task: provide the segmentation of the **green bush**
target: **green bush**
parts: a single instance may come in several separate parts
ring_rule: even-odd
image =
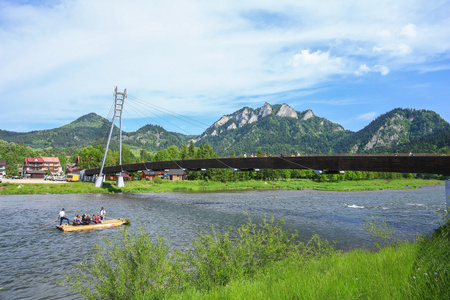
[[[168,242],[163,235],[157,235],[154,239],[139,226],[139,231],[133,232],[124,229],[122,239],[105,239],[107,245],[97,246],[90,263],[84,262],[76,265],[75,275],[65,275],[60,284],[70,290],[79,293],[86,299],[106,298],[111,299],[132,299],[137,297],[154,298],[160,298],[168,294],[177,293],[191,287],[201,291],[206,291],[218,286],[226,285],[232,280],[252,276],[272,263],[286,258],[292,255],[324,255],[332,252],[334,247],[315,236],[307,245],[293,243],[296,235],[281,228],[283,220],[275,224],[273,216],[270,220],[264,219],[260,225],[253,224],[250,217],[247,223],[236,230],[230,229],[222,234],[217,234],[213,229],[212,234],[199,233],[188,251],[180,251],[169,247]]]

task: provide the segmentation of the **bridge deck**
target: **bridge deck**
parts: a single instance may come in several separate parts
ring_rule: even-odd
[[[436,174],[450,175],[450,156],[429,155],[411,156],[375,155],[317,155],[315,156],[283,157],[228,158],[217,158],[185,160],[163,161],[127,164],[120,166],[110,166],[104,168],[104,174],[114,174],[122,171],[133,172],[147,170],[154,170],[177,169],[184,168],[188,170],[195,170],[215,168],[228,168],[244,170],[263,169],[307,169],[341,171],[362,171],[385,172],[415,173]],[[100,168],[86,170],[85,175],[90,176],[100,173]]]

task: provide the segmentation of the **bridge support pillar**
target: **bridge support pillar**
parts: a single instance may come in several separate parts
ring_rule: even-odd
[[[104,176],[98,176],[95,181],[95,187],[102,187],[104,180]]]
[[[120,187],[124,187],[124,183],[123,176],[121,175],[117,177],[117,179],[116,183],[117,187],[122,188]]]
[[[449,179],[445,181],[446,195],[446,205],[447,205],[446,209],[449,209],[450,207],[450,179]]]

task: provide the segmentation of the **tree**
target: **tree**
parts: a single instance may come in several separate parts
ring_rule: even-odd
[[[7,141],[0,140],[0,159],[5,160],[6,162],[6,174],[11,175],[19,175],[17,164],[23,164],[25,157],[40,157],[39,153],[24,145],[5,142]]]
[[[79,155],[81,160],[78,166],[82,169],[88,169],[100,167],[101,165],[102,160],[103,156],[103,151],[100,150],[101,146],[97,146],[96,148],[89,146],[84,148],[78,153],[78,157]]]
[[[165,149],[169,157],[169,159],[174,160],[179,159],[179,152],[178,148],[174,145],[171,146]]]
[[[199,149],[197,151],[197,158],[205,158],[206,156],[206,152],[204,147],[203,144],[200,144]]]
[[[196,154],[197,150],[194,144],[193,139],[192,141],[191,139],[190,144],[188,148],[188,158],[196,158]]]
[[[180,158],[182,159],[186,159],[188,156],[188,149],[186,143],[183,143],[180,153]]]
[[[151,161],[151,154],[147,151],[144,149],[143,148],[140,152],[140,161]]]

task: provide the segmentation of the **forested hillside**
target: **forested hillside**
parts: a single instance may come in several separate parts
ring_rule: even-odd
[[[411,143],[416,143],[415,141],[419,139],[426,143],[421,146],[417,144],[422,150],[417,152],[429,152],[425,149],[434,149],[443,148],[436,145],[430,146],[429,143],[436,142],[441,139],[437,136],[450,132],[450,124],[444,120],[436,113],[432,111],[426,110],[402,109],[398,108],[378,117],[367,126],[361,130],[336,143],[334,147],[337,153],[386,152],[392,152],[403,148],[399,146],[404,144],[408,148]]]
[[[249,155],[258,151],[268,154],[289,154],[299,152],[303,154],[352,153],[405,152],[412,150],[416,152],[448,152],[450,124],[433,111],[397,108],[380,116],[358,132],[347,131],[340,125],[316,115],[310,110],[299,112],[286,105],[272,105],[265,103],[262,107],[254,109],[245,107],[221,118],[199,136],[187,136],[180,133],[169,132],[162,127],[148,124],[134,132],[123,132],[123,141],[135,154],[143,150],[152,154],[172,146],[179,148],[192,139],[197,147],[208,144],[219,156],[242,155],[245,151]],[[53,129],[22,133],[0,130],[0,140],[22,144],[41,151],[50,150],[59,153],[64,152],[68,155],[73,155],[86,146],[105,146],[110,128],[110,121],[91,112],[66,125]],[[118,128],[115,126],[111,147],[114,150],[118,148]]]

